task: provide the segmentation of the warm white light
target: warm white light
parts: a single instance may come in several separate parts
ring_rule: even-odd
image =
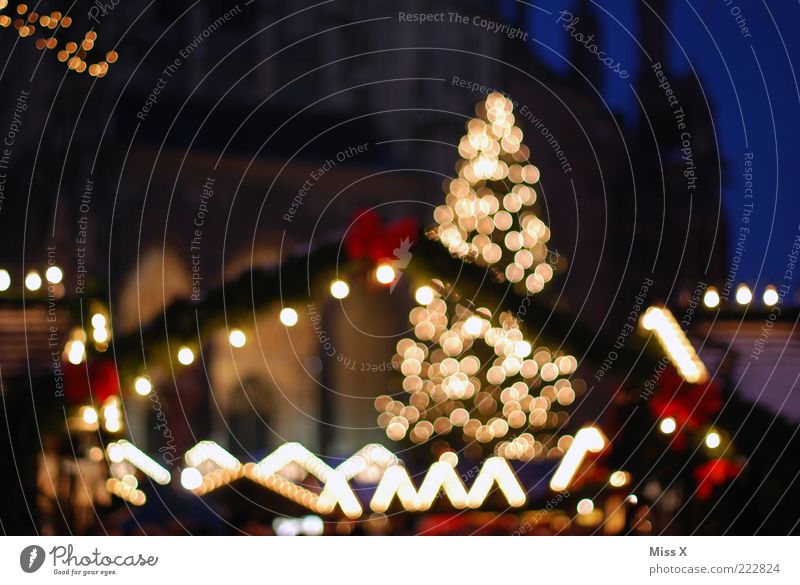
[[[337,299],[344,299],[349,295],[350,289],[349,285],[345,281],[341,280],[334,280],[330,286],[330,291],[332,296]]]
[[[11,285],[11,277],[9,272],[4,269],[0,269],[0,292],[3,292],[9,289]]]
[[[662,347],[683,378],[689,383],[702,383],[708,379],[708,372],[703,363],[699,358],[691,343],[684,332],[678,324],[671,312],[665,307],[649,307],[641,319],[641,325],[645,330],[653,331]]]
[[[48,282],[52,284],[57,284],[61,282],[63,278],[63,273],[61,269],[57,266],[52,266],[47,269],[45,273],[45,277]]]
[[[152,390],[152,384],[150,379],[146,376],[140,376],[135,379],[134,384],[134,388],[136,392],[140,395],[145,396],[149,394]]]
[[[568,488],[585,457],[589,453],[599,453],[605,447],[606,441],[602,433],[596,427],[584,427],[577,432],[571,445],[563,457],[550,482],[550,488],[555,491],[562,491]]]
[[[676,421],[673,417],[668,417],[661,420],[659,428],[662,433],[666,434],[670,434],[674,432],[677,427]]]
[[[180,481],[182,486],[183,487],[188,490],[194,490],[201,486],[203,482],[203,478],[200,472],[196,469],[192,467],[182,469]]]
[[[763,301],[765,305],[770,306],[774,306],[779,302],[780,298],[778,292],[774,286],[770,285],[765,290],[763,294]]]
[[[36,291],[40,289],[42,285],[42,281],[41,277],[37,271],[31,271],[25,276],[25,280],[24,280],[26,288],[31,291]]]
[[[93,338],[96,343],[101,344],[108,342],[109,335],[108,330],[102,327],[100,328],[95,328],[93,331]]]
[[[242,348],[246,343],[246,336],[242,330],[238,329],[232,329],[229,334],[229,341],[232,346],[236,348]]]
[[[614,487],[621,487],[625,485],[629,482],[630,477],[628,473],[624,471],[619,470],[613,472],[610,476],[609,480],[609,484]]]
[[[85,423],[89,425],[93,425],[97,423],[98,419],[98,414],[95,408],[90,406],[86,406],[81,409],[81,415],[82,419]]]
[[[68,345],[67,359],[71,364],[76,365],[80,364],[83,361],[85,353],[85,347],[84,343],[80,340],[72,340]]]
[[[91,318],[91,322],[92,326],[96,329],[105,328],[107,325],[107,321],[106,316],[100,313],[94,313]]]
[[[192,364],[195,358],[193,351],[188,347],[184,346],[179,349],[177,356],[179,362],[183,365],[188,365]]]
[[[717,448],[721,442],[721,437],[717,432],[713,431],[707,434],[705,439],[705,443],[708,448],[713,449]]]
[[[293,326],[297,323],[299,318],[297,313],[294,309],[290,308],[285,308],[281,310],[279,317],[282,324],[289,327]]]
[[[749,303],[752,299],[752,293],[749,287],[745,284],[741,284],[737,287],[736,294],[736,300],[739,304],[744,305]]]
[[[427,305],[431,303],[434,298],[434,290],[429,286],[421,286],[416,290],[415,295],[416,302],[422,305]]]
[[[106,450],[109,458],[113,463],[118,463],[124,460],[129,462],[143,473],[158,483],[164,485],[168,484],[171,478],[169,471],[163,467],[135,446],[127,441],[123,440],[110,443]]]
[[[706,307],[711,308],[715,308],[719,305],[720,301],[720,296],[716,288],[712,287],[709,287],[704,294],[703,298],[703,302]]]
[[[577,510],[579,514],[583,515],[587,515],[591,513],[594,509],[594,502],[590,499],[586,498],[579,501],[577,505]]]
[[[388,263],[382,263],[377,266],[375,273],[375,277],[377,281],[381,284],[386,285],[391,284],[395,280],[396,276],[394,268]]]
[[[106,420],[105,420],[104,424],[106,431],[113,433],[119,432],[121,429],[121,422],[119,418],[111,418]]]
[[[466,320],[464,324],[464,331],[471,336],[475,337],[480,335],[482,327],[482,320],[478,317],[473,315]]]

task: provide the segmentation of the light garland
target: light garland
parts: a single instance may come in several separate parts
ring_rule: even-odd
[[[42,35],[35,39],[35,47],[40,50],[55,50],[60,43],[56,36],[72,26],[72,18],[57,11],[41,14],[29,9],[28,5],[22,1],[15,5],[15,17],[0,13],[0,27],[5,28],[13,27],[21,38],[33,38],[38,31]],[[97,32],[92,30],[85,32],[82,40],[66,42],[57,54],[58,61],[66,63],[68,68],[78,73],[88,72],[91,76],[100,78],[105,77],[109,69],[109,65],[115,63],[120,55],[115,51],[108,51],[103,60],[90,64],[85,60],[90,52],[94,49],[98,36]],[[0,0],[0,12],[9,6],[8,0]]]
[[[348,482],[353,479],[378,484],[368,507],[375,512],[387,512],[395,497],[405,511],[424,511],[430,509],[441,492],[455,509],[476,508],[483,506],[495,485],[511,507],[523,507],[527,500],[526,493],[507,460],[496,456],[486,459],[471,486],[467,488],[456,470],[458,460],[454,452],[447,452],[427,470],[418,491],[401,461],[385,447],[377,444],[368,444],[334,469],[297,442],[284,444],[259,462],[242,464],[238,459],[213,441],[202,441],[184,453],[184,458],[188,465],[178,475],[182,487],[198,495],[203,495],[242,476],[318,514],[331,514],[338,505],[348,518],[354,519],[363,516],[363,508]],[[605,447],[606,439],[596,427],[587,427],[579,430],[551,481],[552,489],[565,490],[587,453],[597,453]],[[121,440],[107,445],[108,459],[115,464],[126,461],[162,485],[169,483],[170,473],[126,440]],[[135,494],[137,486],[134,477],[126,475],[121,479],[112,476],[107,484],[110,492],[126,500],[144,502],[143,497]],[[317,479],[323,487],[319,493],[290,479],[293,464]],[[627,472],[616,472],[612,486],[630,481]],[[373,467],[379,468],[380,478],[373,472],[363,477]]]
[[[554,491],[564,491],[569,487],[585,457],[590,453],[599,453],[606,446],[606,440],[602,433],[595,427],[589,427],[579,430],[552,477],[550,483],[550,488]]]
[[[109,460],[115,463],[126,461],[138,469],[157,483],[164,485],[169,484],[171,477],[169,471],[160,465],[147,455],[132,444],[125,440],[120,440],[109,444],[106,449]]]
[[[529,150],[522,142],[523,132],[514,124],[513,103],[501,94],[494,92],[476,108],[479,118],[472,118],[467,125],[468,132],[459,142],[459,153],[462,159],[457,166],[458,177],[449,183],[445,204],[437,207],[434,213],[439,239],[455,257],[468,257],[485,266],[497,266],[502,277],[513,283],[523,283],[529,293],[539,293],[553,276],[553,269],[546,261],[550,229],[529,208],[536,202],[537,194],[532,185],[538,182],[540,174],[538,168],[528,162]]]
[[[680,374],[687,382],[695,384],[702,383],[708,380],[709,375],[705,366],[698,356],[691,343],[667,307],[649,307],[641,318],[641,325],[645,330],[653,332],[664,350]]]

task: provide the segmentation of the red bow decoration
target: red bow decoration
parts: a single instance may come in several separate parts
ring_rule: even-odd
[[[382,221],[378,214],[373,211],[364,211],[356,216],[345,238],[345,249],[349,258],[354,259],[366,258],[374,262],[387,259],[396,258],[403,260],[403,255],[409,255],[408,250],[411,244],[415,242],[419,231],[418,223],[415,218],[405,218],[386,225]]]
[[[713,459],[696,467],[694,471],[694,476],[697,482],[697,495],[699,500],[708,500],[711,496],[715,488],[737,477],[743,467],[739,464],[726,459],[718,458],[720,459]]]
[[[722,405],[722,394],[720,384],[714,379],[702,384],[691,384],[684,381],[673,367],[669,367],[662,373],[659,390],[649,399],[649,408],[654,417],[659,419],[669,417],[674,418],[679,429],[694,430],[707,425],[713,416],[718,413]]]

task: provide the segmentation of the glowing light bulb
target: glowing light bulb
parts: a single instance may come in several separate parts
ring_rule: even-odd
[[[246,343],[246,336],[242,330],[238,329],[232,329],[229,334],[229,341],[232,346],[236,348],[242,348]]]
[[[96,343],[102,344],[108,341],[109,335],[108,330],[103,327],[93,329],[93,338]]]
[[[577,505],[577,510],[579,514],[583,515],[587,515],[591,513],[594,509],[594,502],[590,499],[586,498],[579,501]]]
[[[177,356],[179,362],[183,365],[188,365],[192,364],[195,358],[194,353],[188,346],[184,346],[179,349]]]
[[[415,295],[415,299],[419,304],[424,305],[428,305],[433,301],[434,297],[434,290],[429,286],[421,286],[416,290]]]
[[[464,327],[465,332],[474,337],[479,335],[481,331],[482,327],[482,320],[478,317],[473,315],[468,318],[465,322]]]
[[[85,353],[85,347],[84,343],[80,340],[75,340],[69,343],[67,355],[68,360],[71,364],[76,365],[80,364],[83,360]]]
[[[105,419],[104,426],[107,432],[114,433],[121,431],[121,421],[117,418]]]
[[[770,284],[765,290],[763,294],[763,301],[765,305],[770,306],[774,306],[779,302],[780,298],[778,293],[775,287]]]
[[[710,286],[705,292],[703,297],[703,301],[704,305],[708,308],[715,308],[719,305],[720,301],[720,296],[716,288]]]
[[[134,384],[134,388],[137,393],[142,396],[148,395],[152,390],[152,384],[150,379],[146,376],[140,376],[135,379]]]
[[[193,490],[199,488],[203,482],[203,478],[200,472],[196,469],[192,467],[189,467],[182,470],[180,481],[183,487],[188,490]]]
[[[717,448],[721,443],[721,438],[719,434],[715,431],[711,431],[706,435],[705,439],[705,443],[708,448],[713,449]]]
[[[82,419],[85,423],[89,425],[93,425],[97,423],[98,419],[98,414],[95,408],[90,406],[86,406],[81,409],[81,415]]]
[[[41,277],[37,271],[31,271],[26,274],[24,282],[27,289],[31,291],[36,291],[40,289],[42,285],[42,281]]]
[[[107,320],[104,314],[98,313],[94,313],[91,318],[91,323],[94,328],[103,328],[107,326]]]
[[[52,266],[47,269],[45,273],[45,277],[48,282],[52,284],[57,284],[61,282],[63,278],[63,273],[61,269],[57,266]]]
[[[661,420],[660,425],[660,431],[665,434],[670,434],[674,432],[677,427],[676,421],[673,417],[668,417]]]
[[[377,281],[381,284],[386,285],[390,284],[394,281],[396,277],[396,273],[393,267],[388,263],[385,262],[378,265],[375,271],[375,277]]]
[[[297,313],[294,309],[290,308],[285,308],[281,310],[279,317],[282,324],[289,327],[293,326],[297,324],[299,318]]]
[[[749,287],[745,284],[741,284],[737,287],[736,294],[736,300],[739,304],[744,305],[748,304],[752,299],[753,295]]]
[[[609,484],[614,487],[621,487],[627,484],[629,480],[629,476],[627,472],[619,470],[613,472],[610,476],[609,480]]]
[[[334,280],[330,286],[330,291],[332,296],[337,299],[344,299],[349,295],[350,291],[350,287],[345,281],[341,280]]]
[[[11,277],[9,272],[4,269],[0,269],[0,292],[6,291],[10,288],[11,284]]]

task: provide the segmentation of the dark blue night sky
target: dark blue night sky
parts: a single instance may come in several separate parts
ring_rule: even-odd
[[[693,1],[670,0],[668,4],[669,48],[669,66],[676,75],[698,75],[712,108],[719,143],[725,166],[723,198],[729,233],[729,256],[733,257],[744,204],[743,160],[746,152],[753,152],[754,207],[747,239],[736,280],[760,286],[779,280],[783,275],[792,243],[800,231],[800,197],[796,193],[800,172],[797,155],[800,150],[800,94],[794,62],[800,55],[800,43],[795,28],[800,19],[800,4],[786,0],[768,2],[712,0]],[[602,46],[634,74],[626,81],[606,70],[602,91],[608,103],[630,121],[636,118],[636,101],[628,83],[635,85],[645,60],[635,40],[639,34],[638,12],[641,0],[602,0],[595,3],[595,14],[600,26]],[[528,11],[532,50],[555,69],[565,73],[569,70],[569,38],[559,23],[534,8]],[[578,0],[537,0],[536,5],[555,13],[565,9],[578,10]],[[735,16],[745,20],[751,38],[745,38]]]

